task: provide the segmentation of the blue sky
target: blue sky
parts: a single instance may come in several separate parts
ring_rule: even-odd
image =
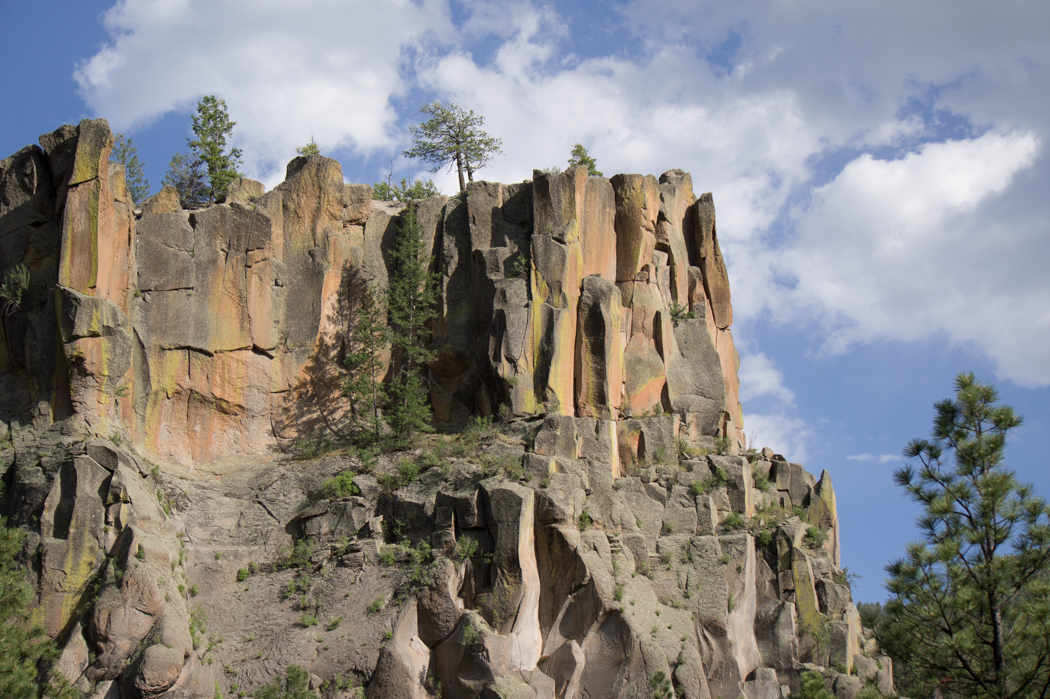
[[[506,183],[530,178],[533,167],[563,166],[573,143],[584,142],[605,173],[690,170],[696,192],[713,191],[733,289],[746,430],[755,440],[832,477],[838,494],[845,565],[862,575],[855,598],[882,600],[882,567],[916,537],[915,508],[891,482],[903,445],[930,432],[933,402],[951,395],[954,376],[964,369],[998,385],[1003,398],[1027,418],[1008,449],[1010,464],[1042,494],[1050,494],[1045,445],[1050,444],[1050,173],[1046,151],[1050,130],[1050,4],[1025,2],[878,3],[634,1],[612,2],[269,0],[98,0],[0,2],[9,69],[0,74],[0,154],[11,154],[61,124],[101,115],[135,141],[155,191],[172,154],[185,148],[193,105],[206,93],[224,97],[237,124],[233,141],[245,151],[245,172],[273,186],[297,147],[314,137],[325,153],[341,161],[348,182],[428,175],[400,156],[422,101],[447,99],[485,115],[489,132],[503,139],[504,155],[479,175]],[[455,191],[454,175],[439,172],[434,179],[444,192]]]

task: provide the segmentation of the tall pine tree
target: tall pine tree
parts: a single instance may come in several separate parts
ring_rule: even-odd
[[[429,384],[427,377],[428,365],[435,357],[435,353],[427,347],[431,334],[430,324],[436,318],[437,284],[436,276],[430,269],[433,259],[426,250],[422,238],[422,228],[418,221],[415,205],[409,204],[403,209],[392,255],[393,268],[388,288],[388,304],[393,355],[394,375],[389,389],[390,401],[387,415],[394,434],[406,440],[415,432],[431,430],[431,416],[428,398]]]
[[[925,510],[918,523],[926,541],[909,545],[906,557],[887,565],[889,600],[877,631],[880,643],[890,656],[906,663],[914,673],[917,685],[908,688],[915,695],[973,696],[1007,698],[1047,697],[1050,693],[1050,510],[1029,484],[1021,484],[1003,462],[1007,433],[1023,421],[1009,406],[999,404],[995,387],[977,382],[972,373],[957,376],[955,399],[937,402],[932,440],[913,440],[904,451],[906,457],[919,459],[920,469],[909,465],[895,472],[895,479]]]
[[[382,291],[374,291],[368,281],[356,271],[349,278],[347,293],[349,310],[351,314],[346,355],[344,362],[347,372],[344,382],[344,392],[351,402],[351,426],[355,438],[365,437],[378,443],[382,437],[382,408],[387,399],[386,388],[382,382],[386,369],[386,363],[383,356],[390,336],[383,307]]]
[[[141,203],[149,196],[150,188],[149,182],[145,175],[141,162],[138,157],[137,150],[133,143],[133,139],[127,138],[121,133],[116,133],[114,143],[111,152],[110,160],[122,164],[125,169],[125,180],[128,191],[134,203]]]
[[[28,610],[32,595],[26,570],[16,561],[25,536],[19,529],[7,528],[5,519],[0,518],[0,696],[30,699],[41,697],[69,699],[77,694],[60,674],[51,668],[59,653],[41,627],[30,623]]]
[[[198,103],[196,114],[192,116],[192,126],[196,139],[187,141],[195,160],[203,163],[207,170],[209,181],[208,195],[212,203],[224,200],[229,185],[240,176],[237,169],[243,152],[238,148],[227,148],[227,141],[231,136],[236,122],[230,120],[225,101],[213,95],[204,96]]]

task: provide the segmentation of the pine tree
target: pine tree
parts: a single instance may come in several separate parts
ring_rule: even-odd
[[[581,144],[577,142],[572,148],[568,162],[569,167],[578,166],[584,166],[588,168],[589,176],[602,177],[603,173],[597,169],[595,159],[590,156],[586,148]]]
[[[17,529],[6,527],[6,519],[0,518],[0,696],[32,699],[40,696],[62,698],[76,695],[62,676],[49,669],[59,654],[41,627],[28,623],[28,608],[31,598],[31,592],[26,571],[16,561],[25,535]]]
[[[419,111],[428,114],[431,118],[418,127],[409,127],[413,137],[413,148],[403,152],[405,156],[420,159],[433,165],[432,173],[446,167],[457,172],[461,191],[465,190],[464,173],[471,182],[474,172],[488,164],[493,157],[501,153],[501,140],[488,135],[481,127],[485,119],[471,110],[467,112],[453,103],[446,105],[436,101],[422,106]]]
[[[834,696],[827,689],[825,681],[822,675],[815,671],[805,671],[800,678],[800,692],[791,692],[790,699],[834,699]]]
[[[320,155],[321,153],[320,149],[317,143],[311,138],[310,142],[302,146],[296,148],[297,155],[303,156]]]
[[[208,195],[210,202],[216,202],[224,199],[229,185],[240,176],[237,170],[242,153],[241,148],[227,148],[227,141],[231,136],[236,123],[230,120],[225,101],[212,95],[207,95],[198,102],[196,114],[192,116],[193,129],[196,139],[187,142],[196,161],[203,163],[207,170],[209,180]]]
[[[926,541],[908,545],[906,557],[887,565],[889,600],[877,632],[881,644],[891,657],[907,663],[916,678],[915,693],[931,697],[936,689],[947,696],[983,696],[1000,698],[1045,697],[1050,693],[1050,510],[1030,485],[1021,484],[1003,462],[1007,433],[1023,423],[1008,405],[999,405],[995,387],[977,382],[972,373],[957,376],[955,399],[937,402],[932,440],[913,440],[904,451],[906,457],[920,459],[921,469],[909,465],[896,471],[895,479],[926,511],[917,521]]]
[[[134,203],[141,203],[149,196],[150,190],[149,180],[145,177],[144,171],[132,139],[125,137],[121,132],[115,135],[114,143],[111,153],[110,160],[124,165],[126,185]]]
[[[382,407],[387,399],[385,387],[382,382],[386,367],[382,354],[389,340],[389,333],[380,299],[383,294],[374,292],[368,282],[358,273],[350,277],[348,288],[348,304],[351,314],[346,355],[344,362],[347,372],[344,382],[344,391],[351,403],[351,425],[355,432],[366,434],[377,443],[382,438]]]
[[[432,258],[425,249],[422,238],[422,228],[417,219],[415,207],[410,203],[402,212],[392,256],[394,267],[388,286],[388,307],[395,373],[389,389],[390,399],[388,417],[393,433],[407,440],[414,432],[431,430],[431,422],[428,398],[428,382],[425,377],[428,363],[434,359],[435,353],[427,348],[430,331],[429,325],[436,316],[436,276],[430,269]]]

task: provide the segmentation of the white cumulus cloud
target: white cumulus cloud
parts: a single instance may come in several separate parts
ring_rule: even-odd
[[[276,0],[122,0],[105,13],[104,23],[112,39],[95,55],[78,65],[74,77],[87,104],[97,113],[108,117],[116,131],[146,123],[170,111],[189,111],[201,96],[212,93],[224,98],[237,124],[234,143],[244,149],[247,172],[261,178],[281,169],[297,147],[313,138],[325,149],[344,147],[360,152],[392,147],[398,134],[398,115],[391,101],[408,88],[400,66],[406,53],[455,35],[447,4],[439,0],[366,2],[362,0],[303,0],[293,3]]]

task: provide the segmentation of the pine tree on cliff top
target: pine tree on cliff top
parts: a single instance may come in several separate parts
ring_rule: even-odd
[[[237,170],[242,153],[241,149],[235,148],[227,149],[227,141],[231,136],[236,123],[230,120],[225,101],[212,95],[207,95],[198,102],[196,114],[192,116],[193,129],[196,139],[187,142],[194,156],[207,167],[209,182],[209,193],[210,201],[215,202],[223,199],[230,184],[240,176]]]
[[[422,228],[417,219],[415,207],[410,204],[403,209],[392,255],[394,266],[388,286],[388,304],[393,355],[394,376],[389,388],[390,402],[387,414],[391,427],[398,438],[407,439],[415,432],[431,430],[431,414],[428,400],[429,384],[426,374],[429,362],[434,359],[435,353],[427,348],[430,334],[430,324],[436,316],[437,286],[436,275],[429,270],[433,259],[426,251],[422,238]]]
[[[919,459],[922,468],[905,467],[895,472],[895,479],[926,511],[918,521],[926,541],[908,545],[906,557],[887,565],[889,600],[877,632],[881,644],[891,657],[906,662],[917,677],[912,692],[931,697],[936,689],[948,696],[983,696],[1000,698],[1047,697],[1050,693],[1050,510],[1030,485],[1021,484],[1003,462],[1007,433],[1023,422],[1008,405],[999,405],[994,387],[977,382],[971,373],[957,376],[955,399],[937,402],[932,440],[913,440],[904,451],[906,457]]]
[[[589,176],[602,177],[604,173],[597,169],[596,162],[594,158],[590,156],[586,148],[582,144],[578,143],[572,148],[568,162],[569,167],[580,166],[584,166],[588,168]]]
[[[484,123],[484,117],[463,109],[454,103],[444,104],[436,101],[422,106],[419,111],[430,115],[430,119],[417,127],[409,127],[413,138],[413,148],[403,152],[406,157],[418,158],[433,165],[431,172],[436,172],[447,166],[450,171],[454,169],[458,175],[460,191],[465,191],[464,173],[468,181],[473,181],[474,172],[488,164],[493,157],[501,153],[501,140],[490,136],[481,128]]]
[[[145,175],[137,150],[133,143],[133,139],[127,138],[121,132],[115,135],[114,143],[111,153],[110,160],[119,163],[124,166],[126,187],[134,203],[140,203],[148,197],[150,192],[149,182]]]

